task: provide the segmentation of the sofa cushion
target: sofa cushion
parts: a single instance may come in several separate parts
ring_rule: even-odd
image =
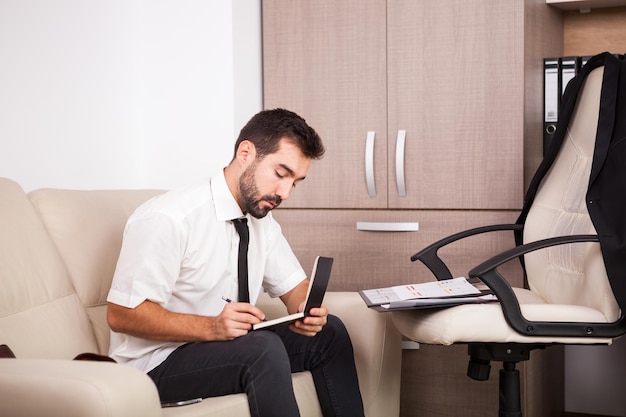
[[[212,417],[229,417],[233,416],[244,417],[249,417],[250,415],[246,394],[234,394],[218,397],[206,398],[199,403],[182,407],[163,408],[163,417],[203,417],[209,415]],[[314,386],[312,377],[309,371],[293,374],[293,382],[295,395],[300,411],[301,417],[321,417],[322,413]]]
[[[45,228],[21,187],[13,181],[0,178],[0,266],[0,342],[9,345],[18,358],[71,358],[80,353],[97,349],[95,338],[86,314],[69,278],[67,270]]]
[[[99,354],[107,354],[109,345],[110,331],[106,321],[106,300],[120,251],[123,233],[127,219],[137,206],[163,191],[145,190],[101,190],[87,191],[48,189],[38,189],[28,195],[44,224],[68,270],[69,275],[77,294],[86,310],[96,335]]]

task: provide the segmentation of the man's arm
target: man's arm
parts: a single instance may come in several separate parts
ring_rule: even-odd
[[[322,305],[320,308],[314,308],[310,310],[310,315],[301,320],[296,321],[289,326],[292,331],[308,336],[315,336],[323,327],[326,323],[326,319],[328,314],[326,307]],[[293,314],[303,310],[309,286],[309,279],[306,278],[291,290],[282,296],[280,298],[286,306],[289,314]]]
[[[283,302],[287,308],[288,314],[293,314],[299,312],[301,308],[304,308],[303,304],[306,299],[307,294],[310,280],[306,278],[291,290],[280,297]]]
[[[134,308],[128,308],[109,302],[107,308],[107,321],[113,331],[151,340],[179,342],[230,340],[247,334],[253,324],[261,322],[264,318],[263,311],[248,303],[226,303],[223,310],[218,316],[210,317],[190,314],[174,313],[153,302],[147,300]]]

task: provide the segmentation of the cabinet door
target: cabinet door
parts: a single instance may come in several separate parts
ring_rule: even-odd
[[[387,133],[386,34],[386,2],[382,0],[263,0],[264,108],[284,107],[297,112],[313,126],[325,142],[327,153],[321,161],[314,161],[306,179],[282,206],[287,207],[330,208],[387,208]],[[370,184],[374,184],[375,192],[369,195],[366,178],[366,139],[369,131],[374,138],[368,162],[370,170]]]
[[[444,0],[436,1],[388,0],[388,37],[389,193],[390,208],[405,208],[474,209],[478,208],[501,209],[520,208],[523,196],[524,84],[524,2],[517,0]],[[396,171],[396,140],[399,131],[406,131],[404,154],[400,151],[399,162],[404,164],[404,170]],[[399,196],[396,181],[404,174],[406,196]]]

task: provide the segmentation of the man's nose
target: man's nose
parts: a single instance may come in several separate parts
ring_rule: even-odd
[[[277,194],[283,201],[287,199],[293,189],[293,183],[290,181],[281,181],[279,185],[277,190]]]

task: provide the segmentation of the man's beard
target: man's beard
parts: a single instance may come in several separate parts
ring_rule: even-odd
[[[257,164],[255,162],[245,170],[240,178],[239,183],[240,196],[246,213],[247,213],[256,218],[263,218],[274,208],[278,206],[283,201],[279,196],[273,195],[259,196],[259,192],[254,180],[254,176]],[[260,205],[261,201],[266,201],[272,203],[274,207],[261,207]]]

